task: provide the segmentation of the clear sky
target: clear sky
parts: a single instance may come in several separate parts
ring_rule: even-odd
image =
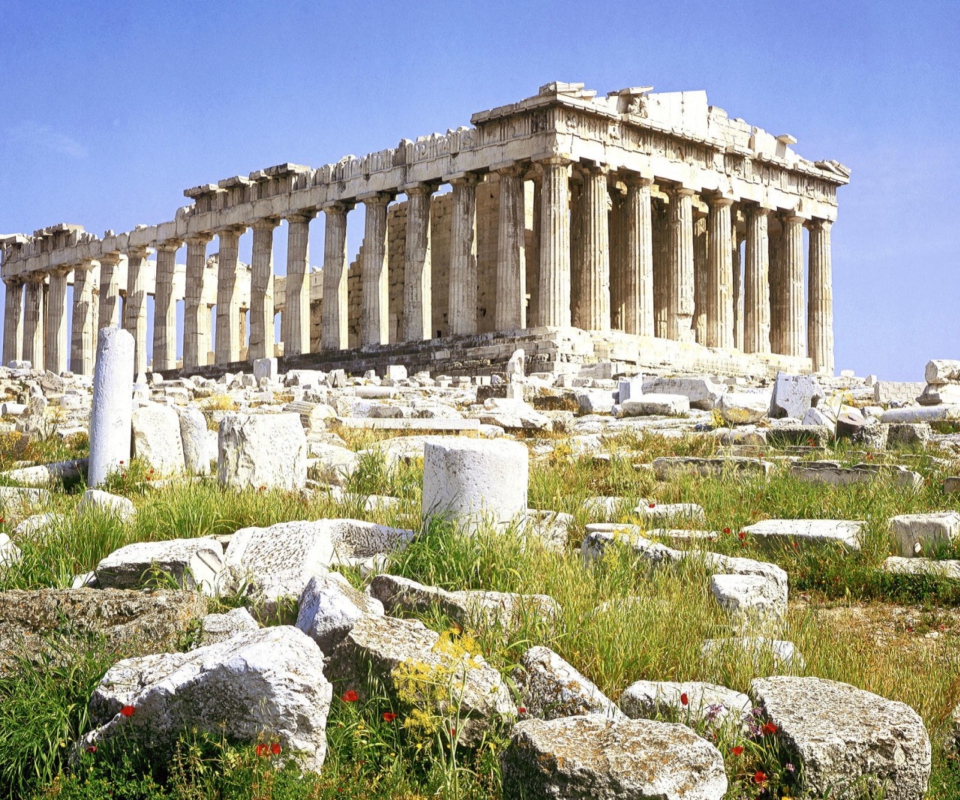
[[[580,81],[602,93],[627,86],[654,85],[656,91],[706,90],[710,103],[775,134],[791,133],[803,157],[840,160],[853,170],[851,184],[839,190],[839,221],[832,229],[837,367],[890,379],[920,380],[929,358],[960,358],[960,162],[954,142],[960,122],[960,2],[841,2],[639,2],[635,0],[433,2],[245,2],[73,2],[1,0],[0,16],[0,233],[29,232],[59,222],[78,223],[96,234],[169,220],[186,201],[182,189],[287,161],[316,166],[468,123],[471,113],[530,96],[551,80]],[[352,220],[351,255],[359,245],[358,226]],[[314,242],[312,262],[321,263],[323,250]]]

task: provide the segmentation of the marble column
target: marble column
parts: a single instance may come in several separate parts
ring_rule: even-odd
[[[20,360],[22,353],[23,319],[23,282],[18,280],[5,281],[4,331],[3,348],[3,362],[4,366],[15,360]]]
[[[403,341],[421,341],[433,338],[432,317],[431,221],[432,195],[436,188],[433,184],[419,183],[403,188],[407,196],[404,266]]]
[[[123,307],[123,328],[134,336],[135,345],[134,375],[146,372],[147,364],[147,248],[130,248],[127,252],[128,267],[127,280],[127,289]]]
[[[363,244],[363,258],[361,268],[362,295],[361,320],[361,346],[389,343],[389,286],[387,241],[388,237],[388,206],[392,199],[389,193],[375,193],[359,197],[365,206],[365,232]]]
[[[525,313],[525,327],[532,328],[540,326],[539,306],[541,289],[539,276],[540,264],[540,237],[542,225],[542,194],[541,179],[538,174],[536,179],[524,181],[524,207],[525,211],[524,252],[525,277],[524,281],[526,294]]]
[[[96,334],[95,309],[93,295],[96,261],[86,260],[74,268],[74,285],[70,361],[70,370],[77,375],[92,375],[94,366],[94,351]]]
[[[578,172],[572,172],[570,186],[570,238],[571,248],[570,252],[571,274],[571,326],[580,328],[584,327],[581,318],[582,309],[580,302],[579,291],[583,266],[582,258],[583,254],[582,240],[583,236],[583,183]]]
[[[782,351],[785,355],[801,357],[806,355],[804,300],[803,227],[804,221],[800,216],[790,215],[783,218],[784,231],[782,247],[783,268],[782,273],[785,280],[785,323],[783,327]]]
[[[246,229],[242,226],[233,226],[217,231],[219,242],[216,325],[215,363],[220,364],[239,362],[242,343],[237,319],[240,313],[239,274],[239,238]]]
[[[740,246],[746,237],[734,229],[732,237],[732,247],[731,260],[733,272],[733,291],[734,299],[733,304],[734,326],[734,347],[739,350],[744,350],[744,294],[741,253]]]
[[[627,308],[627,217],[628,209],[626,193],[615,184],[610,187],[609,196],[608,233],[610,276],[610,323],[613,330],[625,331]]]
[[[248,360],[275,357],[275,325],[273,238],[275,229],[279,223],[278,218],[265,218],[252,223],[253,234],[251,263],[250,326]]]
[[[650,188],[653,180],[629,173],[625,179],[627,187],[624,246],[624,310],[623,329],[628,333],[649,336],[654,336],[654,308],[653,245]]]
[[[610,262],[608,212],[609,202],[607,171],[606,167],[582,165],[583,187],[581,242],[582,253],[579,291],[580,325],[584,330],[609,331],[611,323],[610,308]]]
[[[448,314],[448,326],[451,335],[471,335],[477,333],[477,291],[478,285],[477,260],[476,189],[478,177],[470,172],[451,178],[452,195]]]
[[[26,293],[24,308],[23,359],[30,362],[34,369],[45,369],[44,355],[43,304],[44,275],[29,275],[26,282]]]
[[[692,189],[678,188],[670,192],[670,204],[668,212],[668,262],[667,281],[668,295],[667,338],[679,341],[691,341],[694,337],[692,326],[694,310],[694,259]]]
[[[190,369],[206,365],[210,342],[210,313],[204,297],[204,286],[206,271],[206,249],[213,236],[207,233],[187,239],[187,251],[185,285],[183,353],[183,368]]]
[[[177,365],[177,334],[176,301],[174,294],[174,285],[177,252],[182,243],[178,239],[156,243],[156,270],[153,337],[153,370],[174,370]]]
[[[107,253],[100,256],[99,290],[97,331],[104,328],[116,328],[120,326],[120,299],[118,273],[118,269],[122,256],[118,253]]]
[[[58,269],[49,273],[49,286],[47,295],[45,329],[45,369],[59,374],[67,370],[68,362],[67,339],[67,305],[66,298],[68,270]]]
[[[743,352],[748,353],[770,353],[769,263],[768,226],[769,210],[756,206],[751,206],[747,211],[747,231],[744,276],[744,341]]]
[[[832,290],[831,221],[814,219],[809,224],[808,305],[808,355],[811,359],[815,371],[833,375],[834,369],[833,311]]]
[[[325,230],[323,276],[322,319],[321,346],[322,350],[343,350],[348,348],[348,323],[349,319],[348,290],[347,214],[354,207],[353,203],[337,202],[323,208],[325,215]]]
[[[731,212],[732,199],[720,197],[710,198],[707,236],[709,249],[706,300],[706,346],[730,349],[734,348],[734,329],[733,272],[732,256],[733,252]]]
[[[500,169],[498,233],[498,253],[496,279],[495,329],[499,331],[521,329],[525,327],[526,285],[524,232],[525,228],[523,166],[515,165]]]
[[[569,327],[571,323],[570,204],[570,160],[553,156],[540,162],[542,169],[541,193],[539,287],[538,322],[540,326]]]
[[[654,335],[658,338],[667,338],[669,309],[669,249],[668,222],[669,218],[668,203],[658,198],[655,202],[651,201],[652,238],[653,244],[654,302]]]
[[[775,214],[771,214],[768,223],[768,278],[770,301],[770,353],[784,353],[784,331],[786,320],[787,296],[787,282],[784,274],[783,243],[784,228],[781,221]]]
[[[299,212],[287,217],[288,231],[287,264],[285,284],[285,296],[281,324],[285,356],[305,354],[310,352],[310,296],[309,273],[309,223],[317,212],[310,210]]]
[[[704,346],[707,338],[708,294],[709,267],[708,262],[709,257],[707,229],[708,225],[707,217],[699,211],[695,211],[693,225],[694,239],[694,314],[692,325],[695,341]]]

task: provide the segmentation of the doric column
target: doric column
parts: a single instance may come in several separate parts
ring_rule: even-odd
[[[570,327],[571,322],[570,205],[570,160],[553,156],[542,161],[540,251],[539,278],[540,282],[538,320],[540,326]]]
[[[431,222],[431,209],[432,195],[436,188],[434,184],[418,183],[404,188],[407,197],[404,269],[403,337],[404,341],[420,341],[433,338],[432,320]]]
[[[209,348],[209,310],[204,300],[204,284],[206,265],[206,248],[212,238],[211,234],[204,233],[187,239],[187,252],[185,286],[184,317],[183,368],[190,369],[206,365]]]
[[[693,339],[692,321],[694,310],[694,262],[692,190],[681,187],[670,192],[670,204],[668,214],[668,272],[667,276],[668,296],[667,338],[679,341],[689,341]]]
[[[177,336],[176,301],[174,294],[174,282],[176,267],[176,254],[182,243],[178,239],[156,243],[156,270],[153,339],[153,370],[168,370],[176,368]]]
[[[732,235],[732,247],[731,260],[733,272],[733,287],[734,347],[739,350],[744,350],[744,296],[741,254],[740,246],[746,237],[735,230]]]
[[[808,356],[813,360],[813,370],[831,375],[834,371],[834,349],[833,326],[831,232],[832,221],[816,219],[809,224],[808,310]]]
[[[790,215],[783,218],[784,232],[782,245],[783,275],[785,282],[785,322],[783,329],[782,351],[785,355],[803,357],[806,353],[804,317],[804,302],[803,279],[804,275],[803,254],[803,220],[800,216]]]
[[[621,191],[615,180],[610,180],[608,199],[608,238],[610,282],[610,319],[611,329],[625,331],[626,305],[626,215],[628,210],[625,193]]]
[[[275,352],[275,324],[273,241],[274,230],[280,221],[276,218],[265,218],[252,223],[253,233],[251,267],[250,317],[250,332],[248,354],[249,360],[273,357]]]
[[[581,327],[587,330],[610,331],[610,266],[608,212],[609,199],[606,167],[580,165],[583,176],[582,229],[581,230],[582,264],[579,289],[580,321]]]
[[[533,180],[524,181],[524,212],[525,216],[524,245],[525,285],[526,298],[525,309],[525,327],[532,328],[540,326],[539,306],[540,302],[540,239],[542,223],[542,194],[541,179],[538,174]]]
[[[734,347],[733,271],[732,258],[733,251],[731,213],[732,199],[715,197],[709,200],[708,235],[709,250],[706,301],[707,326],[706,346],[730,349]]]
[[[770,353],[784,353],[784,331],[786,323],[787,293],[787,283],[784,272],[783,247],[782,249],[784,229],[781,221],[775,214],[771,214],[768,223],[768,278],[770,302]]]
[[[240,313],[240,300],[238,282],[239,260],[239,238],[246,229],[242,226],[233,226],[217,231],[219,241],[215,357],[215,363],[220,364],[238,362],[240,358],[241,338],[237,321]]]
[[[387,241],[388,235],[388,206],[392,199],[391,194],[378,192],[358,198],[365,204],[365,232],[363,244],[363,259],[361,267],[362,297],[361,346],[389,343],[389,289]]]
[[[285,284],[285,296],[281,324],[285,356],[299,355],[310,352],[310,300],[309,277],[309,224],[316,212],[308,209],[287,217],[288,231],[287,264]]]
[[[322,208],[326,216],[325,227],[323,278],[322,321],[321,346],[323,350],[342,350],[348,348],[348,275],[347,234],[347,213],[355,206],[351,202],[337,202]]]
[[[23,315],[23,282],[18,280],[5,281],[4,333],[3,346],[3,365],[7,365],[10,361],[20,360],[22,353]]]
[[[495,329],[499,331],[525,328],[525,247],[524,236],[525,224],[523,175],[526,169],[520,165],[513,165],[498,170],[500,178],[499,195],[498,246],[495,319]]]
[[[769,211],[758,206],[750,206],[747,211],[747,231],[744,276],[744,344],[743,349],[745,353],[770,353],[770,316],[768,275],[769,271],[768,221]]]
[[[467,173],[449,178],[452,189],[452,197],[449,284],[448,327],[451,335],[471,335],[477,333],[477,264],[476,189],[478,178],[475,174]]]
[[[653,180],[631,173],[626,176],[627,193],[626,202],[626,227],[624,240],[625,258],[624,288],[625,292],[623,329],[628,333],[649,336],[654,336],[654,308],[653,245],[650,188]]]
[[[118,275],[118,267],[122,256],[118,253],[107,253],[100,256],[99,293],[97,330],[105,328],[117,328],[120,324],[120,299]]]
[[[123,327],[135,338],[135,354],[134,371],[135,375],[145,372],[147,368],[147,264],[147,248],[130,248],[127,252],[128,265],[127,290],[123,306]]]
[[[68,270],[55,270],[49,273],[49,286],[47,294],[45,336],[45,368],[57,374],[66,371],[68,362],[66,337],[67,331],[67,310],[66,295]]]
[[[570,238],[571,248],[570,253],[571,275],[570,281],[571,287],[571,326],[580,328],[584,327],[580,318],[581,306],[579,295],[581,278],[583,267],[582,259],[583,255],[582,239],[583,233],[583,183],[579,172],[573,171],[571,176],[570,189]]]
[[[26,295],[24,307],[24,324],[23,359],[30,362],[33,369],[44,369],[43,294],[43,274],[34,274],[27,277],[26,282]]]
[[[92,375],[94,366],[95,328],[95,310],[93,298],[94,270],[97,265],[97,261],[87,260],[75,266],[70,359],[70,371],[80,375]]]
[[[708,219],[700,212],[695,210],[693,223],[694,237],[694,314],[692,325],[695,341],[702,345],[706,344],[707,334],[707,320],[709,267],[708,263],[709,257],[707,235]]]
[[[654,337],[667,339],[669,307],[669,282],[668,277],[670,270],[668,223],[669,216],[668,203],[658,198],[656,202],[651,201],[651,211],[654,269]]]

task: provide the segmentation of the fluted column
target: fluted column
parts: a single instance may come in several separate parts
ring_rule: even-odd
[[[3,348],[3,365],[7,365],[10,361],[20,360],[22,354],[23,318],[23,282],[18,280],[5,281],[4,333]]]
[[[583,187],[581,242],[582,253],[579,292],[580,324],[585,330],[610,331],[610,264],[608,211],[609,199],[606,167],[582,165]]]
[[[668,295],[667,338],[679,341],[691,341],[694,336],[692,325],[694,309],[694,260],[692,190],[683,187],[671,191],[671,200],[668,212],[668,270],[667,279]]]
[[[44,369],[43,292],[43,275],[32,275],[27,277],[24,310],[24,326],[23,359],[30,362],[33,369]]]
[[[770,298],[768,278],[769,269],[768,224],[769,210],[753,205],[747,212],[747,232],[744,277],[744,344],[743,349],[745,353],[770,353]]]
[[[624,240],[625,258],[624,293],[624,311],[623,328],[627,333],[654,336],[654,304],[652,226],[650,187],[653,180],[630,173],[626,178],[627,191],[626,202],[626,226]]]
[[[178,240],[171,240],[156,244],[156,274],[154,302],[153,351],[153,370],[168,370],[176,368],[177,339],[176,301],[174,294],[174,281],[176,266],[176,254],[182,243]]]
[[[515,165],[498,170],[500,180],[499,191],[498,249],[496,288],[495,330],[519,330],[525,327],[525,299],[526,289],[524,233],[525,227],[523,174],[525,170],[523,166]]]
[[[132,248],[127,251],[128,266],[127,281],[127,290],[123,306],[123,327],[135,338],[135,349],[134,374],[138,375],[147,370],[147,264],[147,248]]]
[[[76,266],[74,270],[74,284],[70,360],[70,371],[80,375],[92,375],[94,366],[95,328],[95,310],[93,298],[94,270],[98,262],[87,260]]]
[[[570,202],[570,160],[554,157],[540,161],[542,168],[541,194],[539,288],[538,323],[542,326],[569,327],[571,323]]]
[[[731,260],[733,272],[733,287],[734,347],[739,350],[744,350],[744,294],[740,245],[746,238],[735,230],[732,235],[732,247]]]
[[[285,284],[285,297],[281,325],[285,356],[299,355],[310,352],[310,300],[309,277],[309,222],[315,215],[316,211],[303,211],[287,217],[288,231],[287,264]]]
[[[432,338],[433,333],[432,322],[431,217],[432,195],[436,188],[433,184],[420,183],[403,188],[407,196],[406,227],[404,265],[403,338],[406,341],[420,341]]]
[[[363,259],[361,267],[362,297],[361,346],[389,343],[389,288],[387,240],[388,234],[388,206],[392,199],[389,193],[376,193],[359,197],[365,205],[365,232],[363,244]]]
[[[801,357],[806,356],[803,279],[804,275],[803,254],[803,218],[791,215],[783,218],[784,232],[782,245],[783,275],[785,282],[785,324],[783,328],[782,352],[786,355]]]
[[[185,286],[184,317],[183,368],[190,369],[206,365],[209,348],[209,310],[204,299],[204,283],[206,271],[206,248],[212,238],[212,234],[203,234],[187,239],[187,252]]]
[[[353,203],[338,202],[324,207],[325,218],[321,346],[323,350],[342,350],[348,348],[348,274],[347,233],[347,214],[354,207]]]
[[[107,253],[100,256],[99,294],[97,330],[105,328],[117,328],[120,324],[120,299],[118,273],[119,264],[122,257],[119,253]]]
[[[709,258],[708,238],[707,234],[708,222],[707,217],[695,210],[693,223],[694,237],[694,315],[692,325],[695,341],[702,345],[706,344],[707,334],[707,322],[709,266],[708,262]]]
[[[448,327],[451,335],[471,335],[477,333],[477,257],[476,188],[478,177],[474,174],[466,173],[449,179],[452,189],[452,197],[448,313]]]
[[[834,371],[834,348],[833,325],[831,233],[832,221],[815,219],[809,224],[808,311],[808,355],[813,362],[813,367],[815,371],[832,375]]]
[[[775,214],[771,214],[768,223],[768,278],[770,302],[770,353],[784,353],[784,331],[786,326],[787,292],[787,282],[784,271],[783,244],[784,228],[781,221]]]
[[[246,229],[240,225],[217,231],[219,242],[216,325],[215,362],[219,364],[238,362],[240,358],[241,338],[237,321],[240,313],[240,302],[238,282],[239,258],[239,237]]]
[[[274,230],[280,221],[276,218],[265,218],[252,223],[253,232],[251,266],[250,318],[250,330],[248,354],[248,360],[253,360],[273,357],[275,352],[275,333],[274,316],[275,312],[273,244]]]
[[[708,235],[708,265],[706,307],[707,321],[706,346],[728,349],[734,348],[734,321],[731,206],[734,200],[715,196],[709,200]]]
[[[669,246],[669,218],[668,203],[659,199],[655,203],[651,200],[651,209],[654,269],[654,335],[658,338],[667,338],[669,309],[669,275],[670,269]]]
[[[68,270],[56,270],[49,273],[49,286],[47,294],[45,334],[45,368],[57,374],[67,371],[67,308],[66,295]]]

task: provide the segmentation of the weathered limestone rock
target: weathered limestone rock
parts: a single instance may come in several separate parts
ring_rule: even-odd
[[[940,359],[935,359],[928,362],[925,368],[924,377],[927,384],[938,385],[954,383],[960,382],[960,361],[956,360]]]
[[[915,424],[903,423],[888,424],[888,444],[915,445],[925,446],[929,442],[932,431],[929,424],[925,423],[917,423]]]
[[[681,395],[688,397],[689,407],[709,411],[715,408],[726,391],[726,386],[716,383],[705,377],[658,377],[643,383],[643,393],[650,394]]]
[[[728,392],[722,396],[719,405],[720,412],[725,422],[732,425],[754,424],[764,419],[768,414],[770,407],[771,397],[769,393]]]
[[[825,394],[816,377],[807,375],[789,375],[780,371],[776,378],[771,403],[771,416],[776,418],[787,417],[803,419],[807,411],[824,399]]]
[[[15,529],[14,533],[18,540],[25,539],[41,539],[52,530],[63,524],[67,519],[66,515],[49,512],[31,516],[22,521]]]
[[[773,463],[759,459],[742,457],[702,458],[697,457],[658,457],[653,462],[653,468],[658,480],[669,480],[679,475],[688,474],[716,477],[728,474],[732,476],[741,475],[756,475],[767,476],[773,469]]]
[[[312,461],[313,473],[320,479],[332,485],[339,486],[345,486],[349,478],[359,465],[360,461],[358,454],[345,447],[341,447],[337,445],[310,441],[309,450]]]
[[[506,430],[539,430],[548,431],[552,430],[552,423],[549,417],[538,411],[521,399],[511,398],[505,399],[491,398],[484,402],[484,409],[471,414],[482,423],[500,426]]]
[[[777,519],[762,521],[746,527],[742,530],[760,542],[774,546],[792,547],[794,542],[801,546],[808,544],[824,544],[839,543],[852,550],[859,550],[861,533],[865,522],[859,521],[833,520],[784,520]]]
[[[954,384],[928,384],[916,399],[916,402],[921,406],[956,405],[960,402],[960,385]]]
[[[574,522],[573,515],[562,512],[547,510],[528,509],[521,529],[525,534],[537,537],[545,547],[560,552],[564,550],[568,542],[570,529]]]
[[[90,450],[87,483],[92,488],[99,486],[110,473],[118,469],[119,465],[129,460],[131,452],[131,429],[135,342],[133,336],[126,331],[111,327],[100,330],[97,351],[97,356],[93,384],[93,398],[90,425]]]
[[[22,555],[21,551],[6,533],[0,533],[0,570],[18,563],[21,561]]]
[[[278,376],[278,362],[276,358],[268,357],[253,360],[253,376],[258,382],[263,379],[270,381],[276,381]]]
[[[252,743],[264,736],[271,742],[279,743],[284,754],[301,753],[303,768],[319,772],[326,754],[326,721],[333,690],[323,673],[323,653],[305,634],[291,626],[279,626],[241,634],[220,643],[201,647],[188,653],[175,653],[121,660],[105,674],[90,701],[91,715],[99,726],[84,737],[81,744],[85,748],[118,734],[139,741],[159,753],[171,753],[180,731],[193,729]],[[118,712],[126,705],[134,706],[134,713],[128,717]]]
[[[198,647],[221,643],[239,635],[259,630],[260,626],[246,608],[240,607],[225,613],[208,614],[200,620],[200,630],[196,641],[192,644],[190,649],[195,651]]]
[[[916,406],[886,410],[881,417],[881,423],[888,424],[906,423],[905,424],[929,423],[943,421],[960,421],[960,405],[939,405],[926,407]]]
[[[548,721],[536,719],[526,720],[514,726],[510,743],[501,755],[504,797],[522,797],[526,800],[555,800],[559,798],[590,798],[597,800],[721,800],[728,788],[722,756],[713,745],[697,736],[687,726],[644,720],[610,720],[600,715],[561,718]]]
[[[28,437],[41,440],[48,438],[53,434],[55,426],[52,419],[47,416],[48,401],[41,395],[34,395],[29,398],[25,411],[18,418],[15,427],[16,431]]]
[[[338,685],[338,691],[349,690],[365,692],[369,673],[377,676],[392,694],[413,695],[435,705],[435,711],[449,722],[459,716],[458,738],[465,743],[475,743],[494,718],[512,718],[517,712],[499,672],[488,665],[482,656],[468,654],[449,636],[441,637],[418,621],[367,614],[357,621],[331,655],[325,674]],[[436,684],[450,687],[444,699],[436,699]]]
[[[960,514],[954,511],[919,514],[898,515],[889,520],[889,528],[892,535],[897,542],[903,557],[913,557],[924,551],[929,552],[939,544],[949,544],[960,537]]]
[[[103,513],[116,515],[120,520],[126,522],[133,518],[137,512],[133,503],[128,498],[95,489],[87,489],[77,509],[81,511],[92,509]]]
[[[184,460],[184,466],[188,473],[199,475],[205,475],[210,473],[211,463],[217,456],[216,452],[211,455],[209,445],[208,429],[205,418],[200,410],[195,408],[184,408],[179,410],[179,430]]]
[[[924,476],[898,465],[888,467],[874,464],[858,464],[851,468],[845,468],[835,461],[822,461],[812,462],[804,461],[794,464],[790,468],[791,474],[803,481],[813,483],[826,483],[832,485],[848,485],[860,483],[869,483],[879,479],[887,478],[903,488],[914,490],[922,488]]]
[[[495,524],[505,524],[522,517],[526,513],[529,461],[528,449],[519,442],[461,439],[439,439],[425,443],[422,507],[424,519],[442,516],[470,529],[487,518]]]
[[[28,467],[15,469],[2,473],[5,477],[22,485],[29,486],[47,486],[54,485],[62,481],[74,480],[86,473],[88,466],[88,459],[75,459]]]
[[[931,745],[922,720],[912,708],[846,684],[813,677],[772,677],[752,681],[750,693],[778,730],[777,735],[794,758],[807,791],[816,796],[826,793],[840,797],[846,791],[881,791],[888,800],[919,800],[925,796],[931,769]]]
[[[625,718],[620,709],[593,683],[555,652],[544,646],[536,646],[526,651],[521,660],[521,665],[514,671],[514,678],[528,716],[549,720],[563,717],[596,714],[612,720],[619,720]]]
[[[211,596],[218,594],[220,573],[223,567],[223,548],[216,539],[206,538],[180,539],[151,542],[136,542],[116,550],[100,561],[95,571],[100,585],[105,588],[128,589],[139,588],[151,579],[155,569],[168,574],[184,589],[199,590]]]
[[[621,404],[621,417],[629,417],[661,415],[665,416],[680,416],[688,413],[690,409],[689,399],[683,395],[660,394],[650,395],[645,394],[636,398],[632,398]]]
[[[331,653],[364,614],[384,615],[384,606],[379,600],[354,589],[343,575],[336,571],[312,576],[299,597],[299,608],[296,626],[314,640],[325,654]]]
[[[137,409],[132,416],[133,448],[134,455],[162,476],[182,473],[185,468],[185,458],[181,435],[181,426],[180,417],[172,407],[155,404],[148,404]]]
[[[674,503],[670,504],[660,503],[647,503],[638,504],[634,509],[633,513],[648,521],[664,524],[683,521],[701,523],[705,522],[705,513],[702,507],[697,504],[689,503]]]
[[[610,414],[616,404],[613,391],[591,390],[590,391],[578,392],[576,396],[579,410],[581,414]]]
[[[0,508],[5,519],[9,521],[24,517],[32,513],[36,508],[50,502],[50,493],[46,489],[15,487],[0,487]]]
[[[884,560],[882,567],[884,571],[892,574],[925,575],[960,581],[960,560],[937,560],[925,558],[915,558],[891,556]]]
[[[734,628],[743,633],[758,631],[772,631],[782,626],[786,618],[787,608],[787,595],[782,586],[775,581],[762,576],[750,575],[734,575],[716,574],[711,577],[710,589],[714,597],[726,612]]]
[[[718,685],[699,682],[667,682],[637,681],[625,689],[619,700],[620,707],[628,717],[650,719],[660,717],[676,718],[689,716],[691,722],[706,722],[718,727],[726,725],[739,726],[752,707],[752,702],[747,695]],[[686,703],[681,699],[686,695]]]
[[[218,478],[220,484],[239,489],[277,488],[292,490],[303,488],[307,479],[306,438],[298,416],[294,414],[264,414],[260,415],[228,414],[220,424],[219,443]]]

